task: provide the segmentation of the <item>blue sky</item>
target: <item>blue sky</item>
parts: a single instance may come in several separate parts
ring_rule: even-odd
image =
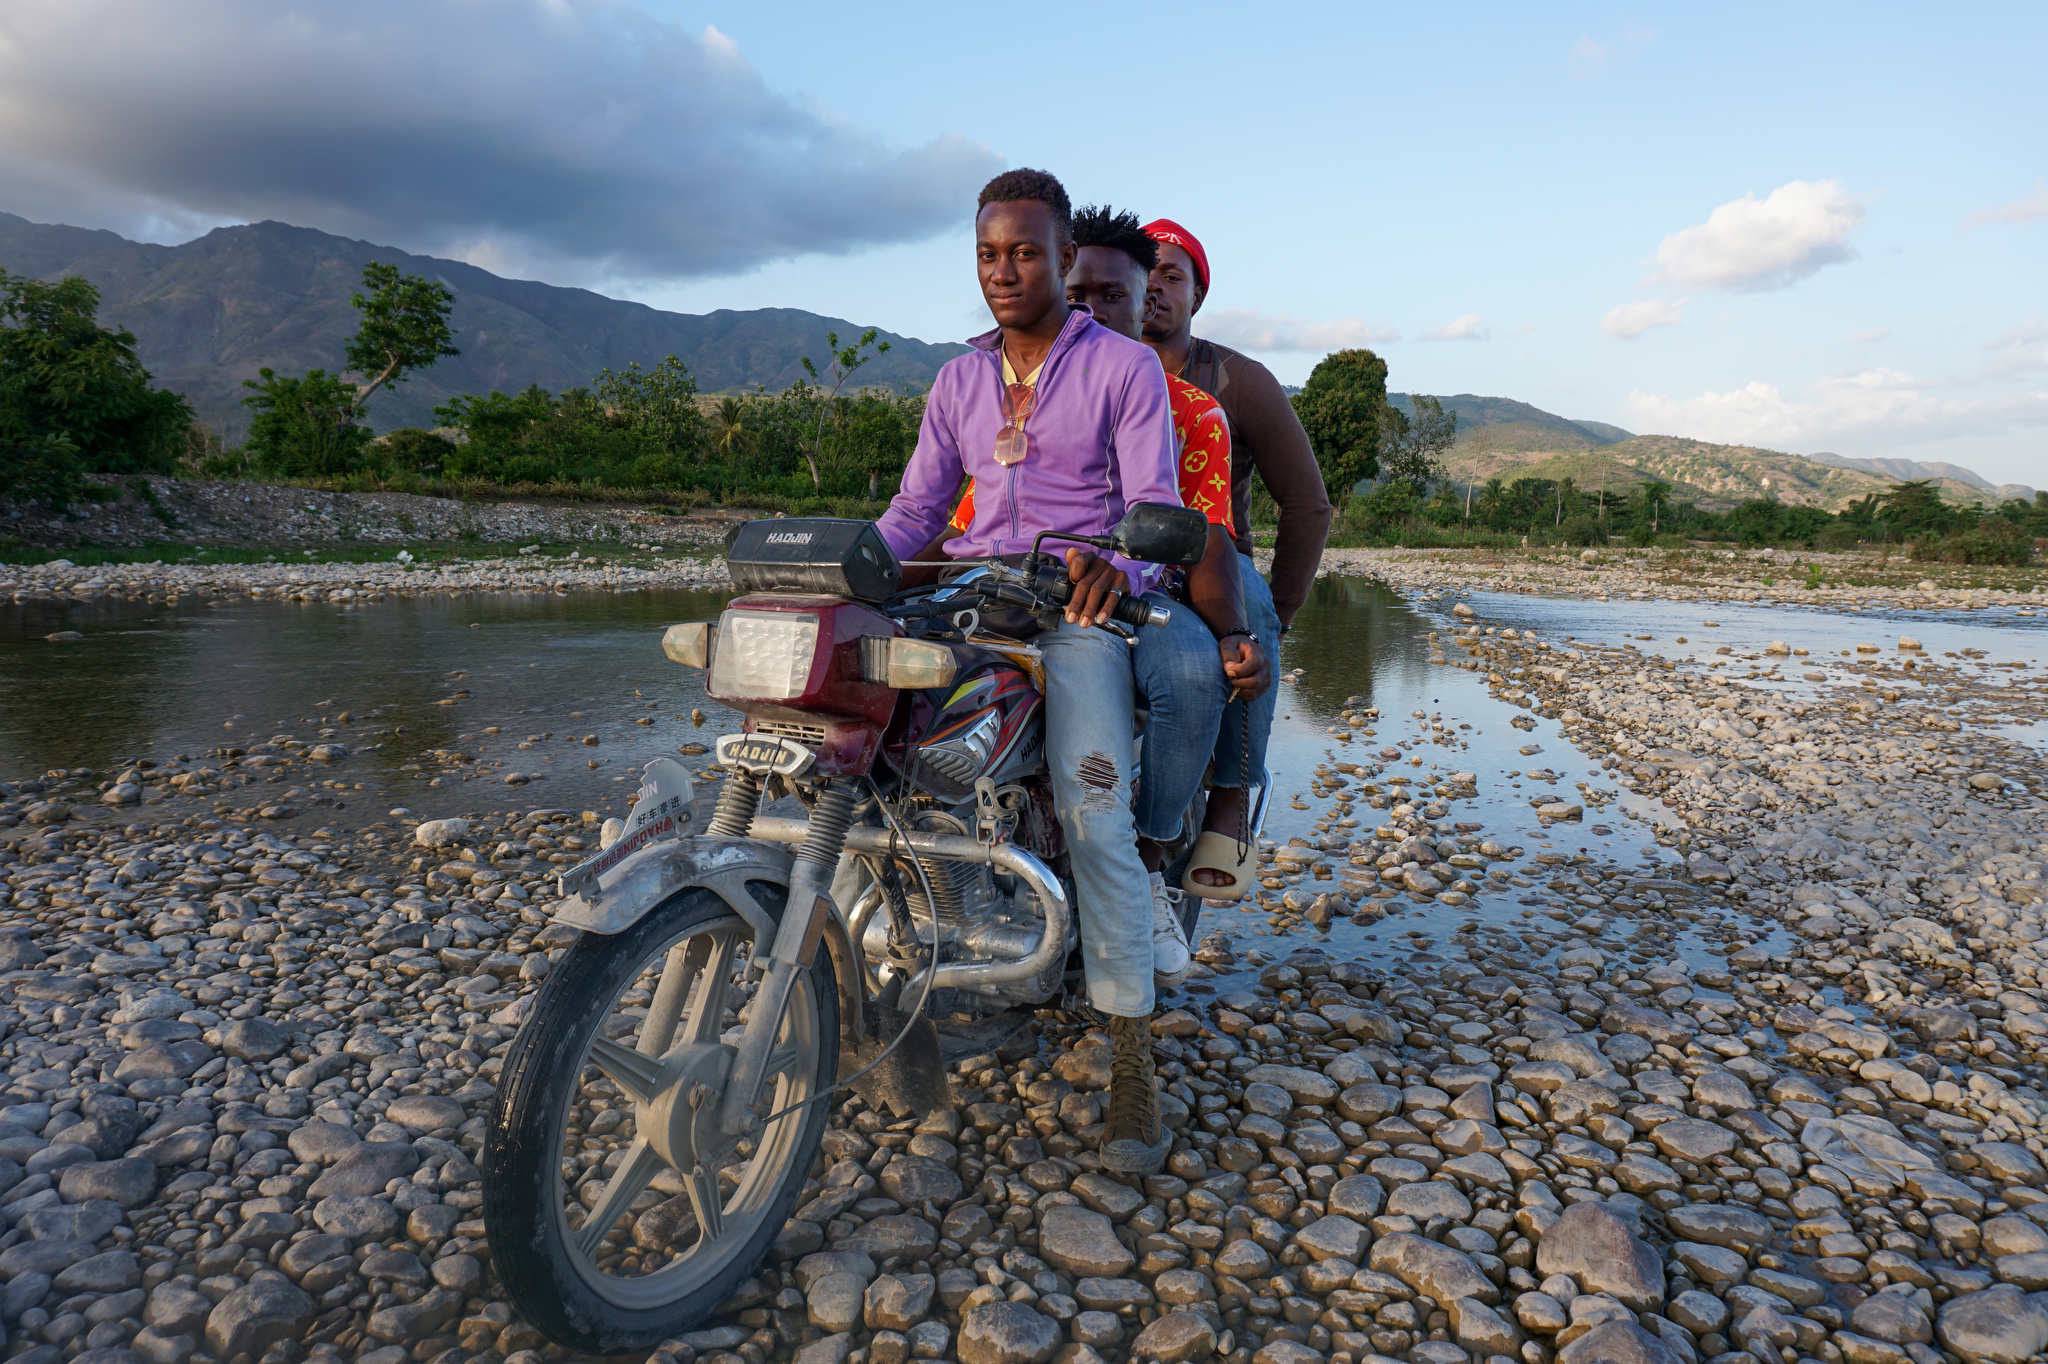
[[[1206,240],[1217,278],[1197,330],[1246,345],[1294,383],[1333,345],[1372,344],[1400,390],[1497,394],[1641,430],[1812,451],[1954,460],[1995,478],[2048,487],[2048,5],[1618,7],[1117,6],[1015,15],[990,6],[716,6],[665,0],[224,0],[170,8],[145,0],[12,0],[0,13],[0,209],[178,241],[221,223],[275,217],[683,310],[796,306],[941,340],[984,327],[970,262],[972,192],[992,168],[1023,163],[1054,170],[1076,197],[1179,218]]]
[[[1217,6],[1192,10],[1105,6],[1075,31],[1007,23],[998,7],[828,7],[795,22],[769,8],[724,16],[696,6],[664,7],[679,23],[715,23],[770,80],[906,143],[946,131],[987,143],[1007,161],[1054,169],[1075,194],[1178,218],[1202,235],[1217,270],[1208,312],[1236,309],[1305,324],[1357,323],[1403,390],[1513,395],[1560,413],[1675,433],[1964,462],[1991,476],[2048,486],[2048,6],[1921,8],[1898,6],[1611,7]],[[691,309],[796,301],[933,338],[963,335],[981,322],[963,223],[927,243],[843,260],[816,258],[656,291],[664,304]],[[1843,240],[1852,256],[1776,289],[1740,290],[1658,278],[1658,245],[1729,202],[1797,181],[1834,181],[1862,215]],[[1611,307],[1642,300],[1681,301],[1677,322],[1619,340],[1600,326]],[[1301,381],[1320,352],[1262,351],[1285,380]],[[1476,314],[1486,340],[1424,341],[1425,333]],[[1004,101],[996,70],[1031,72],[1035,101]],[[1965,224],[2032,196],[2032,219]]]

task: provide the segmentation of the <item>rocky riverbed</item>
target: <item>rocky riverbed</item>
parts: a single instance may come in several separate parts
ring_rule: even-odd
[[[504,504],[482,510],[496,516],[490,541],[468,544],[460,557],[417,563],[408,549],[369,561],[329,562],[282,549],[268,563],[74,563],[65,559],[0,566],[0,600],[22,603],[246,598],[346,602],[438,594],[493,592],[647,591],[723,584],[727,579],[716,555],[730,516],[674,517]],[[1481,591],[1599,599],[1733,602],[1815,606],[1830,609],[1972,610],[2012,606],[2027,615],[2048,612],[2048,569],[1965,569],[1864,552],[1835,554],[1765,550],[1454,551],[1332,548],[1324,557],[1325,574],[1374,577],[1406,592]],[[268,534],[243,529],[233,543],[333,545],[332,536]],[[543,539],[555,545],[582,538],[582,548],[544,548]],[[380,537],[400,544],[413,538],[394,533]],[[297,490],[257,487],[259,492],[296,494]],[[326,498],[402,496],[325,494]]]
[[[1478,550],[1332,549],[1323,558],[1324,573],[1371,575],[1404,590],[1467,590],[1551,596],[1795,604],[1854,611],[1868,608],[1966,610],[2009,605],[2028,611],[2048,611],[2048,567],[1977,567],[1915,562],[1901,554],[1872,551],[1836,552],[1768,548]]]
[[[0,565],[0,598],[20,604],[113,601],[173,603],[188,599],[262,599],[301,602],[366,603],[414,596],[511,592],[564,594],[594,591],[626,592],[722,585],[729,580],[722,562],[650,544],[624,554],[544,553],[493,555],[433,563],[284,561],[247,564],[170,564],[151,562],[82,566],[60,559],[41,564]]]
[[[777,1252],[714,1325],[656,1351],[655,1360],[1085,1361],[1094,1359],[1668,1361],[2023,1361],[2048,1353],[2048,884],[2043,759],[2014,726],[2048,724],[2048,676],[1885,641],[1842,656],[1787,639],[1695,658],[1532,635],[1446,599],[1433,667],[1474,672],[1509,706],[1511,730],[1557,729],[1599,760],[1603,780],[1529,793],[1526,816],[1483,820],[1460,715],[1380,713],[1361,695],[1330,721],[1326,757],[1283,792],[1307,827],[1264,849],[1258,902],[1206,913],[1198,974],[1154,1025],[1178,1137],[1167,1173],[1133,1186],[1103,1176],[1091,1156],[1107,1078],[1107,1040],[1082,1016],[1049,1010],[1003,1051],[957,1064],[950,1111],[895,1123],[850,1101]],[[0,1314],[8,1359],[559,1360],[494,1291],[482,1238],[476,1161],[496,1070],[526,997],[562,943],[543,917],[551,871],[596,846],[596,812],[476,809],[457,825],[336,816],[361,756],[315,729],[113,772],[0,773],[0,831]],[[1613,829],[1613,851],[1541,851],[1545,829]]]

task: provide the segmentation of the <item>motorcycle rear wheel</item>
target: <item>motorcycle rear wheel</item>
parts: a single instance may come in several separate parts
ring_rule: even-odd
[[[838,999],[824,954],[798,977],[755,1112],[759,1119],[790,1109],[729,1150],[709,1150],[686,1170],[669,1163],[672,1154],[689,1163],[698,1138],[673,1135],[676,1124],[704,1132],[723,1093],[722,1075],[749,1000],[741,997],[752,933],[713,892],[698,888],[679,893],[619,936],[585,935],[557,960],[506,1059],[484,1147],[484,1213],[492,1261],[509,1301],[537,1328],[561,1345],[595,1354],[646,1350],[703,1322],[755,1270],[796,1203],[823,1140],[838,1063]],[[694,1089],[706,1113],[692,1120],[686,1096]]]

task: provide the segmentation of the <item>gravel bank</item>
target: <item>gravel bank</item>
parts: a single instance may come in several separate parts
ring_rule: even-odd
[[[721,560],[647,553],[627,560],[581,556],[572,558],[554,555],[487,557],[431,565],[404,563],[119,564],[80,567],[62,559],[35,565],[0,565],[0,596],[15,602],[115,600],[165,602],[186,598],[240,598],[303,601],[362,602],[431,594],[613,592],[715,586],[728,580]]]
[[[1775,550],[1655,550],[1517,551],[1369,549],[1332,549],[1325,553],[1323,572],[1375,576],[1403,590],[1457,590],[1507,592],[1551,596],[1771,603],[1855,610],[1876,607],[1965,610],[2007,605],[2048,611],[2048,569],[1957,568],[1872,555]]]
[[[1264,849],[1262,897],[1250,911],[1210,911],[1198,975],[1155,1023],[1178,1136],[1167,1174],[1131,1187],[1095,1169],[1109,1048],[1085,1018],[1048,1010],[1014,1045],[955,1067],[955,1107],[922,1123],[891,1122],[851,1101],[776,1255],[715,1326],[656,1351],[655,1360],[1088,1361],[1096,1359],[1666,1361],[2022,1361],[2048,1352],[2048,888],[2040,756],[1978,721],[1984,670],[1906,649],[1815,662],[1795,650],[1673,665],[1630,649],[1555,645],[1466,615],[1445,623],[1439,666],[1471,668],[1524,713],[1550,716],[1656,810],[1662,865],[1524,851],[1546,823],[1600,819],[1613,791],[1542,796],[1520,823],[1488,828],[1460,816],[1473,782],[1454,770],[1459,716],[1379,716],[1361,696],[1330,729],[1331,757],[1291,795],[1318,818],[1309,836]],[[14,1359],[554,1360],[494,1291],[484,1253],[475,1162],[499,1057],[560,936],[546,934],[547,873],[596,841],[594,815],[481,809],[426,850],[407,819],[343,820],[355,753],[313,731],[118,773],[59,773],[0,785],[0,1309]],[[2008,677],[1998,714],[2048,720],[2047,679],[2035,668]],[[1345,960],[1322,929],[1378,926],[1384,954]]]

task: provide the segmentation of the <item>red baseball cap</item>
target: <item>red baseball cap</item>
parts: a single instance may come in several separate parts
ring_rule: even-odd
[[[1142,230],[1156,242],[1178,246],[1189,254],[1199,282],[1206,294],[1210,286],[1210,267],[1206,252],[1198,238],[1172,219],[1160,218],[1144,226]]]

